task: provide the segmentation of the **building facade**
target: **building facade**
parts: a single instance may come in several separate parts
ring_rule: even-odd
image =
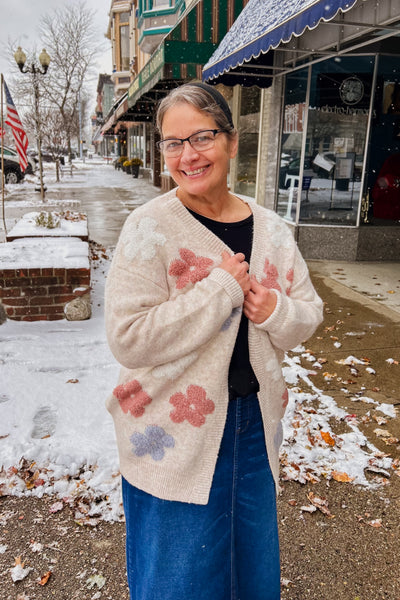
[[[204,69],[203,78],[210,83],[227,86],[242,142],[243,148],[231,169],[231,186],[234,191],[255,197],[258,202],[278,212],[292,228],[303,254],[308,258],[354,260],[400,260],[400,5],[398,0],[370,0],[330,3],[331,14],[326,14],[327,3],[304,1],[300,9],[287,2],[250,0]]]

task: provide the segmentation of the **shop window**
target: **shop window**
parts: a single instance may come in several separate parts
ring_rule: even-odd
[[[122,71],[129,71],[130,55],[129,57],[130,52],[129,35],[129,25],[121,25],[120,28],[120,62]]]
[[[296,214],[297,192],[301,162],[301,151],[302,147],[306,108],[306,99],[308,70],[304,69],[287,76],[284,103],[283,125],[281,143],[281,151],[279,171],[279,188],[277,208],[277,213],[289,220],[294,220]],[[309,157],[306,162],[306,167],[310,168]]]
[[[256,188],[257,161],[260,109],[260,89],[256,87],[250,88],[242,88],[241,92],[240,113],[238,123],[239,143],[237,161],[236,181],[233,182],[234,190],[238,193],[255,198]]]
[[[306,71],[287,77],[285,103],[285,122],[282,139],[282,169],[279,183],[278,212],[288,220],[314,224],[356,225],[359,206],[362,195],[362,172],[366,146],[370,106],[374,57],[364,56],[353,56],[328,60],[312,66],[309,102],[306,107]],[[292,132],[289,126],[292,113],[297,114],[297,128]],[[296,80],[302,76],[300,89],[296,89]],[[293,102],[294,96],[298,102]]]

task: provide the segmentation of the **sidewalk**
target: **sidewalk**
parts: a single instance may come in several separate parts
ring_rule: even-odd
[[[306,262],[311,272],[330,281],[329,285],[340,293],[345,294],[349,297],[356,299],[360,293],[363,297],[362,303],[370,306],[379,305],[379,310],[387,314],[391,313],[394,319],[400,321],[400,262],[355,262],[321,261],[311,260]],[[393,313],[398,313],[396,317]]]

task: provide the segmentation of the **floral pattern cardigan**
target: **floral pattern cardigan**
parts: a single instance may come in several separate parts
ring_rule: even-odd
[[[203,504],[207,503],[226,418],[228,399],[228,369],[239,325],[244,294],[234,278],[219,266],[222,250],[231,250],[186,210],[173,190],[134,210],[123,227],[107,279],[105,311],[107,336],[111,350],[122,367],[118,383],[106,403],[114,420],[122,475],[133,485],[159,498]],[[262,324],[249,323],[249,349],[251,362],[260,385],[258,396],[263,418],[267,451],[276,483],[279,471],[279,447],[282,440],[281,422],[288,396],[281,369],[284,352],[294,347],[311,335],[322,319],[322,303],[311,283],[306,265],[287,226],[275,213],[251,202],[254,219],[254,231],[250,270],[263,285],[276,291],[277,305],[272,315]]]

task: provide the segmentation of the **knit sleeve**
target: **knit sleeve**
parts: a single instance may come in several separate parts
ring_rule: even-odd
[[[119,363],[129,369],[149,366],[154,367],[183,357],[201,347],[217,334],[234,308],[243,305],[243,293],[240,286],[230,274],[217,267],[211,268],[209,273],[199,281],[171,294],[166,271],[165,254],[162,248],[166,238],[155,229],[149,219],[143,224],[142,236],[129,236],[129,244],[125,243],[128,236],[123,235],[116,252],[106,283],[105,312],[106,331],[110,348]],[[147,242],[152,235],[152,246]],[[128,246],[133,240],[135,245]]]
[[[285,351],[290,350],[310,337],[323,319],[323,304],[316,292],[310,279],[308,269],[297,248],[296,250],[295,266],[291,275],[292,281],[291,287],[284,292],[273,289],[277,296],[277,304],[272,315],[261,324],[255,324],[256,328],[266,331],[275,347]]]

